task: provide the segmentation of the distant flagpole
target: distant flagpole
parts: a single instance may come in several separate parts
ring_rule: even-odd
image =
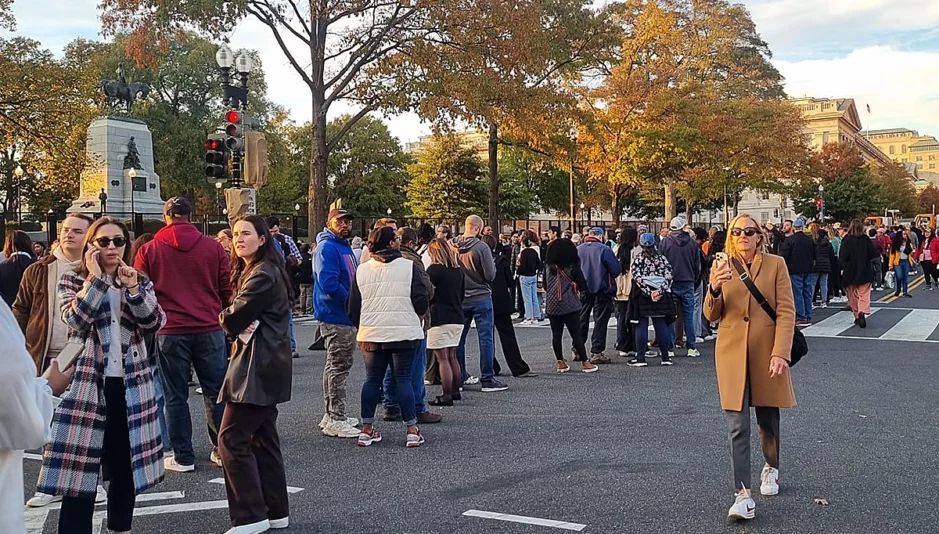
[[[866,107],[868,115],[868,119],[867,138],[869,142],[870,140],[871,132],[873,128],[872,127],[871,108],[869,104],[866,104]]]

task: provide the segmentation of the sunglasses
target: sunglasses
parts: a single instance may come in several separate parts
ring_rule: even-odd
[[[125,246],[127,242],[125,238],[121,237],[109,238],[111,237],[100,237],[93,240],[96,245],[101,248],[108,248],[113,241],[114,247],[119,248]]]
[[[756,235],[760,232],[759,229],[752,227],[748,227],[746,228],[734,228],[731,230],[731,234],[736,237],[738,237],[742,234],[748,237],[752,237]]]

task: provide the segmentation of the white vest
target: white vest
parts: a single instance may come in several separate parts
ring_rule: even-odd
[[[362,299],[360,322],[357,335],[357,342],[388,343],[402,341],[424,339],[424,334],[419,317],[415,311],[411,299],[411,286],[413,270],[413,262],[400,257],[387,264],[373,259],[358,266],[356,280]]]

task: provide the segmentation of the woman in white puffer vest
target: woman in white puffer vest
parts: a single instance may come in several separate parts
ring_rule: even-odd
[[[384,227],[371,230],[368,241],[370,259],[358,267],[347,307],[349,318],[358,329],[357,340],[365,358],[366,376],[361,395],[362,430],[357,443],[360,447],[381,441],[381,434],[372,427],[386,369],[391,365],[402,418],[407,428],[406,447],[419,447],[425,439],[416,425],[417,417],[411,380],[411,369],[416,349],[424,338],[424,331],[421,322],[429,304],[429,297],[418,268],[412,261],[402,258],[393,228]]]

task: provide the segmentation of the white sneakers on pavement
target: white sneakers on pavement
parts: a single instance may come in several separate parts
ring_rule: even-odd
[[[195,465],[187,465],[179,464],[176,460],[175,456],[165,456],[164,461],[164,470],[171,471],[180,473],[193,472],[195,469]]]
[[[328,414],[324,414],[323,418],[321,420],[318,424],[318,428],[322,429],[329,423],[331,419]],[[346,420],[350,425],[355,426],[359,426],[360,421],[358,419],[351,417],[347,417]]]
[[[475,376],[470,376],[464,381],[464,385],[474,385],[479,383],[480,381],[479,377]]]
[[[61,502],[63,496],[59,495],[57,496],[49,495],[37,492],[26,502],[26,506],[33,508],[39,508],[47,506],[54,503]],[[107,493],[105,489],[102,485],[98,485],[96,489],[95,504],[102,504],[107,502]]]
[[[779,472],[777,469],[767,466],[765,466],[762,471],[761,476],[761,485],[760,490],[762,495],[767,496],[777,495],[779,491]]]
[[[755,501],[751,498],[749,490],[745,492],[738,492],[736,495],[734,504],[730,508],[727,517],[740,520],[747,520],[755,518]]]
[[[236,526],[229,529],[225,534],[260,534],[268,531],[271,527],[271,522],[266,519],[259,522],[246,525]]]
[[[701,356],[701,352],[696,349],[688,349],[687,354],[688,357],[693,357],[691,358],[699,357]],[[670,353],[670,357],[672,355],[671,351]]]
[[[360,430],[351,424],[349,420],[338,421],[330,419],[328,423],[322,428],[322,433],[327,436],[345,438],[356,438],[360,435]]]
[[[275,519],[269,520],[271,530],[272,529],[283,529],[289,527],[289,516],[279,519]]]

